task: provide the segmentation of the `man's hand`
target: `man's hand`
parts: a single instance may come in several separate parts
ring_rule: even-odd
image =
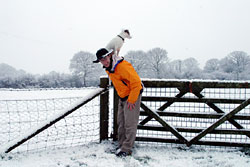
[[[127,101],[127,105],[128,109],[132,110],[133,109],[135,108],[135,104],[133,103],[131,103]]]

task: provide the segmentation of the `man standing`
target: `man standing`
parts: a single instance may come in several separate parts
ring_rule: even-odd
[[[116,153],[117,156],[122,157],[132,154],[132,149],[136,136],[137,127],[139,119],[140,109],[141,95],[143,88],[140,78],[135,70],[131,64],[125,60],[121,60],[114,65],[112,61],[112,56],[113,52],[108,50],[103,47],[96,52],[97,60],[92,62],[96,63],[101,62],[113,84],[120,98],[118,108],[118,116],[117,120],[118,126],[118,138],[119,148]],[[111,71],[112,68],[115,71]]]

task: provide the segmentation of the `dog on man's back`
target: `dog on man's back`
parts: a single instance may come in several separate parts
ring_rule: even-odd
[[[114,72],[115,68],[118,63],[124,59],[123,57],[119,56],[119,54],[121,47],[122,47],[125,40],[125,38],[131,39],[132,38],[130,34],[129,30],[125,29],[126,30],[122,30],[122,32],[114,38],[107,44],[106,49],[109,51],[113,50],[112,55],[112,67],[110,71]]]
[[[106,49],[110,50],[113,49],[113,52],[117,52],[115,53],[113,53],[117,56],[119,56],[119,54],[121,47],[122,47],[125,40],[125,38],[131,39],[132,38],[128,29],[124,29],[126,30],[122,30],[122,32],[111,40],[108,44],[107,43]]]

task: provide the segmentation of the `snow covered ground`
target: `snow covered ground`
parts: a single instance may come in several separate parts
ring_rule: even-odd
[[[36,99],[40,99],[57,98],[76,97],[81,97],[85,96],[96,88],[86,88],[84,89],[40,89],[42,90],[36,89],[17,89],[19,90],[11,89],[0,89],[0,100],[19,100]]]
[[[214,166],[223,167],[246,167],[250,166],[250,155],[245,152],[235,150],[233,151],[220,149],[216,150],[201,148],[172,147],[162,146],[144,146],[140,145],[135,147],[134,154],[130,157],[122,158],[118,158],[113,154],[104,152],[112,146],[111,142],[107,141],[100,144],[98,143],[93,143],[83,146],[74,147],[67,149],[53,150],[49,150],[37,153],[31,153],[8,155],[0,160],[0,167],[79,167],[83,166],[94,167],[216,167]]]
[[[204,147],[193,147],[189,148],[185,146],[172,146],[136,145],[132,156],[122,159],[123,158],[118,158],[113,154],[106,151],[114,145],[109,141],[101,143],[91,143],[82,146],[72,147],[66,149],[48,150],[30,153],[12,153],[0,156],[0,167],[78,167],[82,166],[97,167],[140,167],[144,166],[155,167],[213,167],[217,166],[220,167],[246,167],[250,166],[250,148],[244,150],[239,148],[234,150],[226,148],[215,149]],[[0,91],[0,100],[26,99],[43,98],[50,98],[67,97],[78,97],[86,95],[86,93],[90,92],[94,89],[89,89],[87,92],[82,90],[60,90],[32,91],[19,91],[19,93],[15,91]]]

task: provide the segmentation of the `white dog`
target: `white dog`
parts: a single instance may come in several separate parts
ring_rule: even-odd
[[[113,52],[112,58],[113,60],[113,65],[111,71],[113,71],[116,65],[119,60],[123,59],[123,58],[119,56],[119,54],[121,47],[122,47],[125,40],[125,38],[131,39],[132,38],[130,34],[129,30],[125,29],[126,30],[122,30],[122,32],[114,38],[107,44],[106,49],[108,49],[110,51],[112,48]]]
[[[112,48],[115,53],[116,51],[116,55],[119,55],[120,50],[125,40],[125,38],[131,39],[132,37],[131,38],[129,30],[125,29],[126,30],[122,30],[122,32],[114,38],[107,44],[106,49],[111,50]]]

